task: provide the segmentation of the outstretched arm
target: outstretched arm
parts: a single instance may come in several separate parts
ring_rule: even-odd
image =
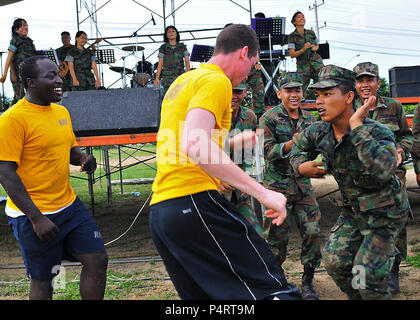
[[[253,197],[270,209],[264,213],[270,218],[274,218],[273,223],[280,225],[284,220],[286,216],[286,199],[283,194],[266,189],[237,166],[229,157],[211,138],[211,132],[215,127],[215,117],[210,111],[199,108],[194,108],[187,113],[187,115],[182,137],[182,151],[201,168],[210,175],[222,180],[232,186]]]

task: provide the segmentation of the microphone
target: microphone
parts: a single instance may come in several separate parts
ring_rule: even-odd
[[[156,23],[154,19],[153,14],[151,14],[153,25],[156,25]]]

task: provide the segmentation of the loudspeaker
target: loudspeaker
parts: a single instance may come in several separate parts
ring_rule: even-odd
[[[157,132],[159,127],[161,103],[163,98],[162,89],[149,88],[145,87],[139,87],[137,88],[98,90],[64,92],[62,100],[60,104],[67,108],[71,117],[73,129],[77,137],[95,136],[102,135],[110,135]]]
[[[390,91],[391,97],[420,97],[420,66],[409,66],[405,67],[396,67],[389,69],[389,79]]]

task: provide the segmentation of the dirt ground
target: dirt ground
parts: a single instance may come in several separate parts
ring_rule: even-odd
[[[109,269],[125,274],[145,272],[161,278],[168,277],[161,261],[150,263],[141,262],[121,263],[114,263],[116,258],[149,257],[159,256],[149,235],[147,205],[131,230],[119,240],[106,246],[110,259]],[[106,243],[116,238],[126,230],[143,204],[133,197],[133,202],[114,203],[113,207],[102,207],[95,210],[95,218]],[[1,242],[5,241],[6,245],[0,245],[0,281],[5,281],[19,277],[25,277],[25,270],[21,268],[17,269],[6,269],[1,266],[15,264],[22,264],[22,260],[18,246],[6,223],[6,219],[3,216],[0,220],[0,228]],[[338,211],[331,203],[326,195],[335,196],[336,184],[332,177],[320,180],[312,180],[322,213],[321,226],[322,239],[326,240],[328,234],[338,215]],[[420,234],[420,199],[416,184],[413,169],[409,169],[407,176],[407,186],[409,190],[409,197],[415,216],[415,221],[410,222],[407,228],[409,243],[409,256],[419,254]],[[303,268],[300,262],[300,237],[295,225],[291,229],[290,243],[288,249],[288,258],[283,266],[288,280],[300,288]],[[401,266],[400,277],[400,283],[401,293],[392,298],[398,300],[420,300],[420,269],[411,266],[403,261]],[[321,300],[342,300],[347,298],[337,287],[322,266],[316,271],[314,283]],[[177,295],[170,281],[166,279],[153,288],[159,298],[161,292],[173,292],[167,299],[176,299]],[[150,299],[150,290],[138,290],[138,292],[129,296],[128,299]],[[0,299],[11,299],[0,295]],[[81,267],[71,267],[76,269]]]

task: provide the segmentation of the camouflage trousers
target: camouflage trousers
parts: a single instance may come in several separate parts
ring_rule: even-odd
[[[350,207],[345,207],[331,231],[323,251],[323,261],[327,271],[341,290],[351,299],[364,299],[368,300],[391,299],[391,295],[387,289],[386,280],[394,261],[394,257],[398,252],[395,246],[396,238],[407,221],[408,217],[408,210],[404,212],[397,212],[396,206],[375,209],[375,213],[354,213]]]
[[[407,257],[407,234],[406,225],[404,225],[397,237],[396,242],[396,248],[398,249],[401,260],[405,260]],[[397,169],[396,173],[400,180],[402,184],[402,188],[405,193],[406,191],[406,180],[405,171],[402,171]]]
[[[246,220],[252,225],[253,225],[258,234],[263,238],[265,238],[264,235],[263,230],[259,222],[251,203],[252,200],[250,196],[242,193],[240,190],[237,189],[233,191],[222,195],[231,202]]]
[[[23,83],[21,81],[17,81],[17,82],[12,83],[13,90],[14,92],[14,96],[11,105],[13,105],[15,104],[21,99],[25,96],[25,91]]]
[[[309,195],[296,197],[287,195],[287,216],[282,225],[278,226],[271,223],[271,219],[263,217],[263,228],[269,245],[280,267],[286,259],[288,242],[289,242],[289,232],[292,216],[298,228],[302,239],[301,252],[301,261],[302,265],[309,265],[314,268],[320,267],[321,257],[320,220],[321,214],[318,204],[314,195],[311,192]]]
[[[251,90],[252,94],[252,102],[253,110],[257,117],[257,121],[265,111],[265,106],[264,97],[265,93],[264,89],[264,85],[261,71],[254,68],[252,68],[248,76],[246,83]]]
[[[304,93],[304,97],[307,99],[312,98],[310,99],[314,99],[314,91],[312,90],[307,90],[308,87],[311,79],[313,79],[314,83],[318,81],[318,75],[320,71],[324,65],[321,61],[311,61],[311,62],[304,64],[298,64],[297,67],[297,72],[301,74],[303,79],[303,86],[302,88]]]

